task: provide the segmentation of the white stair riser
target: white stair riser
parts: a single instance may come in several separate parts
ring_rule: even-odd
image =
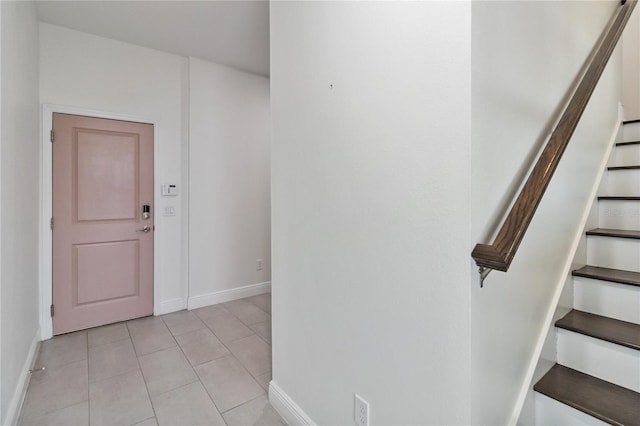
[[[599,227],[602,228],[631,230],[636,230],[640,229],[640,202],[634,201],[601,201],[598,203],[599,215]]]
[[[626,196],[640,194],[640,170],[636,169],[625,169],[621,170],[607,171],[607,186],[608,188],[607,195],[618,196]]]
[[[640,392],[640,351],[632,349],[563,329],[557,329],[557,339],[558,363],[568,367],[612,383]]]
[[[610,165],[617,166],[623,166],[636,165],[640,164],[640,144],[633,144],[635,145],[630,145],[616,146],[614,154],[614,162]]]
[[[557,328],[555,332],[556,338],[557,362],[567,367],[635,391],[640,393],[640,351],[563,329]],[[573,304],[575,309],[619,320],[640,324],[640,287],[581,277],[573,277]],[[640,240],[594,236],[587,236],[587,261],[588,265],[640,272]],[[604,425],[607,424],[587,414],[539,393],[535,393],[535,415],[536,425]],[[612,200],[598,201],[598,222],[600,228],[628,230],[640,230],[640,202]],[[609,196],[629,196],[640,195],[640,170],[608,170],[603,178],[601,189]],[[640,165],[640,144],[615,146],[609,166],[631,166]],[[640,141],[640,122],[623,126],[623,141]]]
[[[633,323],[640,324],[640,287],[581,277],[574,277],[574,308],[578,310]]]
[[[628,123],[623,126],[623,141],[636,141],[640,140],[640,123]]]
[[[640,240],[597,236],[587,236],[587,262],[589,265],[640,272]]]
[[[535,393],[535,411],[536,425],[545,426],[571,425],[606,426],[608,424],[585,413],[539,393]]]

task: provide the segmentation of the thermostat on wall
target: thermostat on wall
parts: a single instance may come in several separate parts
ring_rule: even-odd
[[[178,194],[178,188],[176,184],[162,184],[161,187],[161,195],[164,196],[177,196]]]

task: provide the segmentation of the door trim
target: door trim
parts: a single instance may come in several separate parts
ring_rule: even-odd
[[[158,224],[160,219],[158,210],[160,194],[159,187],[159,164],[158,123],[148,118],[81,108],[50,104],[42,104],[41,169],[41,178],[40,241],[40,253],[39,257],[40,271],[40,307],[39,305],[41,338],[45,340],[53,337],[53,321],[50,315],[50,307],[52,303],[52,233],[50,227],[50,219],[52,215],[52,144],[50,140],[50,131],[53,125],[53,113],[59,113],[150,124],[154,126],[154,206],[154,224]],[[154,316],[159,310],[159,292],[160,282],[159,273],[161,232],[156,232],[154,236],[153,299],[153,306]]]

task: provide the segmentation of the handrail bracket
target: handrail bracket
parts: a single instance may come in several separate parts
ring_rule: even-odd
[[[484,281],[493,269],[491,268],[480,266],[478,269],[480,277],[480,286],[482,289],[484,285]]]

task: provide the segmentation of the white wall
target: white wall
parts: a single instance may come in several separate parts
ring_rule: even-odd
[[[197,307],[223,300],[227,290],[270,281],[270,204],[269,79],[190,57],[189,64],[189,130],[190,231],[189,235],[190,283],[189,307]],[[263,259],[263,270],[256,271],[256,259]]]
[[[176,183],[181,191],[186,191],[182,181],[183,146],[186,142],[188,128],[185,122],[184,112],[187,102],[185,98],[188,76],[185,58],[162,52],[42,23],[40,27],[40,66],[40,102],[130,115],[149,119],[157,123],[159,166],[159,183]],[[175,197],[161,197],[157,210],[170,205],[176,207],[176,217],[160,217],[156,225],[155,238],[159,239],[159,274],[155,277],[159,292],[160,310],[157,314],[185,308],[187,295],[186,268],[183,251],[183,236],[186,232],[186,223],[183,219],[182,195]]]
[[[38,23],[33,2],[4,2],[0,3],[1,17],[1,95],[0,183],[2,212],[0,227],[2,235],[0,249],[1,311],[0,369],[2,384],[1,388],[0,423],[6,424],[15,413],[21,390],[21,382],[26,376],[25,361],[38,330],[38,260],[39,172],[39,143],[38,64]]]
[[[623,35],[622,43],[623,51],[623,67],[622,71],[623,79],[623,102],[625,109],[625,120],[631,120],[640,119],[640,10],[637,6],[630,19]]]
[[[271,21],[273,334],[273,382],[317,424],[353,424],[353,395],[355,391],[371,403],[371,424],[469,424],[469,199],[471,4],[459,2],[271,2]]]
[[[2,12],[3,8],[0,3],[0,192],[1,194],[2,182],[2,141],[3,123],[2,92],[2,80],[3,70],[2,65],[3,63],[2,58],[3,56],[1,47],[2,39]],[[2,264],[1,245],[0,248],[0,421],[4,422],[6,416],[5,412],[2,408],[2,402],[1,400],[4,387],[2,383],[2,345],[1,340],[2,314],[1,292],[2,286]],[[2,198],[0,194],[0,241],[2,241]]]
[[[3,76],[2,67],[2,51],[1,47],[2,39],[2,6],[0,3],[0,193],[2,186],[2,139],[3,119],[2,110],[3,112],[2,103],[2,74]],[[0,248],[0,421],[4,421],[5,413],[2,407],[1,395],[4,387],[2,384],[2,347],[1,338],[2,316],[1,290],[2,288],[2,264],[1,245]],[[2,198],[0,194],[0,241],[2,241]]]
[[[157,123],[159,158],[159,183],[178,183],[180,195],[176,197],[161,197],[158,209],[168,206],[176,207],[176,217],[160,216],[155,235],[160,241],[160,273],[156,275],[159,289],[160,310],[156,314],[185,308],[201,306],[240,296],[246,293],[232,291],[240,287],[264,283],[251,289],[254,293],[268,290],[270,276],[269,112],[269,81],[265,78],[194,58],[189,59],[150,49],[41,23],[41,102],[130,115],[149,119]],[[256,271],[256,259],[264,259],[263,271]]]
[[[615,1],[595,2],[480,2],[472,2],[472,84],[471,227],[471,246],[478,242],[490,242],[494,231],[521,180],[513,178],[523,176],[551,130],[554,115],[588,54],[619,2]],[[523,391],[537,361],[536,346],[544,337],[554,310],[553,302],[566,278],[563,274],[574,240],[580,231],[580,219],[591,201],[589,195],[618,117],[617,106],[621,98],[621,52],[618,48],[603,77],[541,203],[508,273],[494,272],[487,278],[484,289],[480,289],[475,265],[471,265],[471,421],[475,424],[508,424],[516,421]]]

